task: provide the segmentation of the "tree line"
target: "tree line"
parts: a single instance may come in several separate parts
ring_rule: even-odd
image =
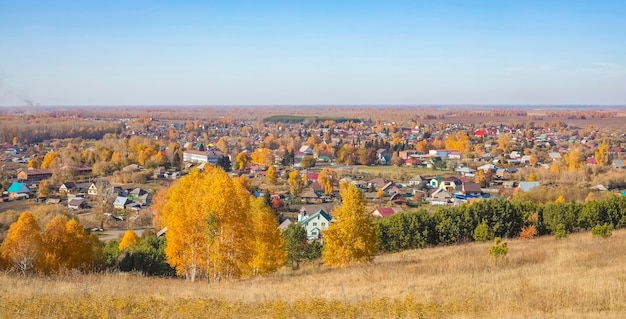
[[[588,231],[598,226],[609,227],[617,229],[626,227],[626,197],[616,194],[597,200],[591,200],[583,203],[559,201],[543,204],[527,201],[510,201],[506,199],[496,199],[484,200],[456,207],[441,206],[434,213],[422,209],[394,215],[376,222],[379,241],[379,249],[384,252],[392,252],[441,245],[448,245],[477,240],[489,240],[496,237],[507,238],[525,237],[524,234],[550,235],[551,234],[560,236],[575,232]],[[481,231],[486,231],[487,236],[476,236]],[[482,230],[486,224],[487,230]]]

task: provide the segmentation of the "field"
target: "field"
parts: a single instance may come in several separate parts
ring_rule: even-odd
[[[453,171],[444,171],[427,168],[410,167],[402,166],[378,166],[357,165],[353,166],[353,174],[365,173],[371,175],[372,177],[395,178],[406,179],[407,181],[417,175],[428,176],[437,176],[452,175]]]
[[[330,269],[318,264],[309,264],[297,271],[285,268],[269,277],[217,283],[192,283],[179,279],[144,278],[139,275],[117,274],[95,275],[72,275],[56,277],[23,277],[5,274],[0,275],[0,317],[5,318],[171,318],[411,318],[622,318],[626,310],[626,231],[617,231],[608,239],[595,239],[588,233],[576,234],[560,240],[548,237],[528,241],[508,240],[509,255],[497,263],[488,258],[489,243],[473,243],[464,245],[424,249],[379,256],[370,264],[341,269]]]

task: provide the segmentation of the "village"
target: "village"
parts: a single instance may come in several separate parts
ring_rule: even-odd
[[[275,212],[282,229],[295,222],[300,222],[306,229],[308,239],[320,239],[321,231],[331,223],[333,207],[342,202],[338,192],[340,183],[347,182],[355,185],[365,194],[371,218],[384,218],[414,209],[442,206],[456,206],[487,198],[509,198],[549,187],[577,187],[582,191],[557,194],[573,201],[584,201],[588,193],[621,192],[626,186],[622,178],[610,178],[624,169],[624,133],[588,127],[570,126],[562,121],[532,121],[521,124],[468,124],[439,121],[408,121],[404,123],[377,120],[296,118],[284,121],[272,117],[256,122],[226,118],[186,121],[139,117],[109,119],[119,127],[117,134],[108,133],[100,139],[83,139],[79,136],[32,141],[17,137],[3,143],[0,157],[2,196],[0,211],[37,205],[55,205],[76,214],[87,228],[96,231],[133,228],[144,229],[152,227],[152,198],[157,192],[193,169],[203,170],[208,165],[219,166],[232,176],[245,179],[251,194],[263,198]]]

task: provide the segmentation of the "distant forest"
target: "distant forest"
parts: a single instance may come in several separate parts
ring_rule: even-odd
[[[334,117],[318,117],[304,116],[282,115],[275,115],[263,119],[263,122],[268,123],[293,123],[312,122],[316,123],[328,121],[334,121],[338,123],[346,122],[350,121],[355,123],[359,123],[363,120],[356,118]]]

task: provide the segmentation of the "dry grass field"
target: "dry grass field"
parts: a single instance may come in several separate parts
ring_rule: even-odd
[[[286,268],[268,277],[218,283],[192,283],[179,279],[144,278],[138,275],[118,274],[96,275],[72,275],[61,277],[23,277],[5,274],[0,275],[0,317],[5,318],[323,318],[623,318],[626,311],[626,231],[617,231],[608,239],[593,239],[590,233],[576,234],[560,240],[548,237],[527,241],[509,240],[509,256],[495,264],[488,256],[490,242],[424,249],[379,256],[370,264],[341,269],[331,269],[315,264],[308,264],[296,272]]]

